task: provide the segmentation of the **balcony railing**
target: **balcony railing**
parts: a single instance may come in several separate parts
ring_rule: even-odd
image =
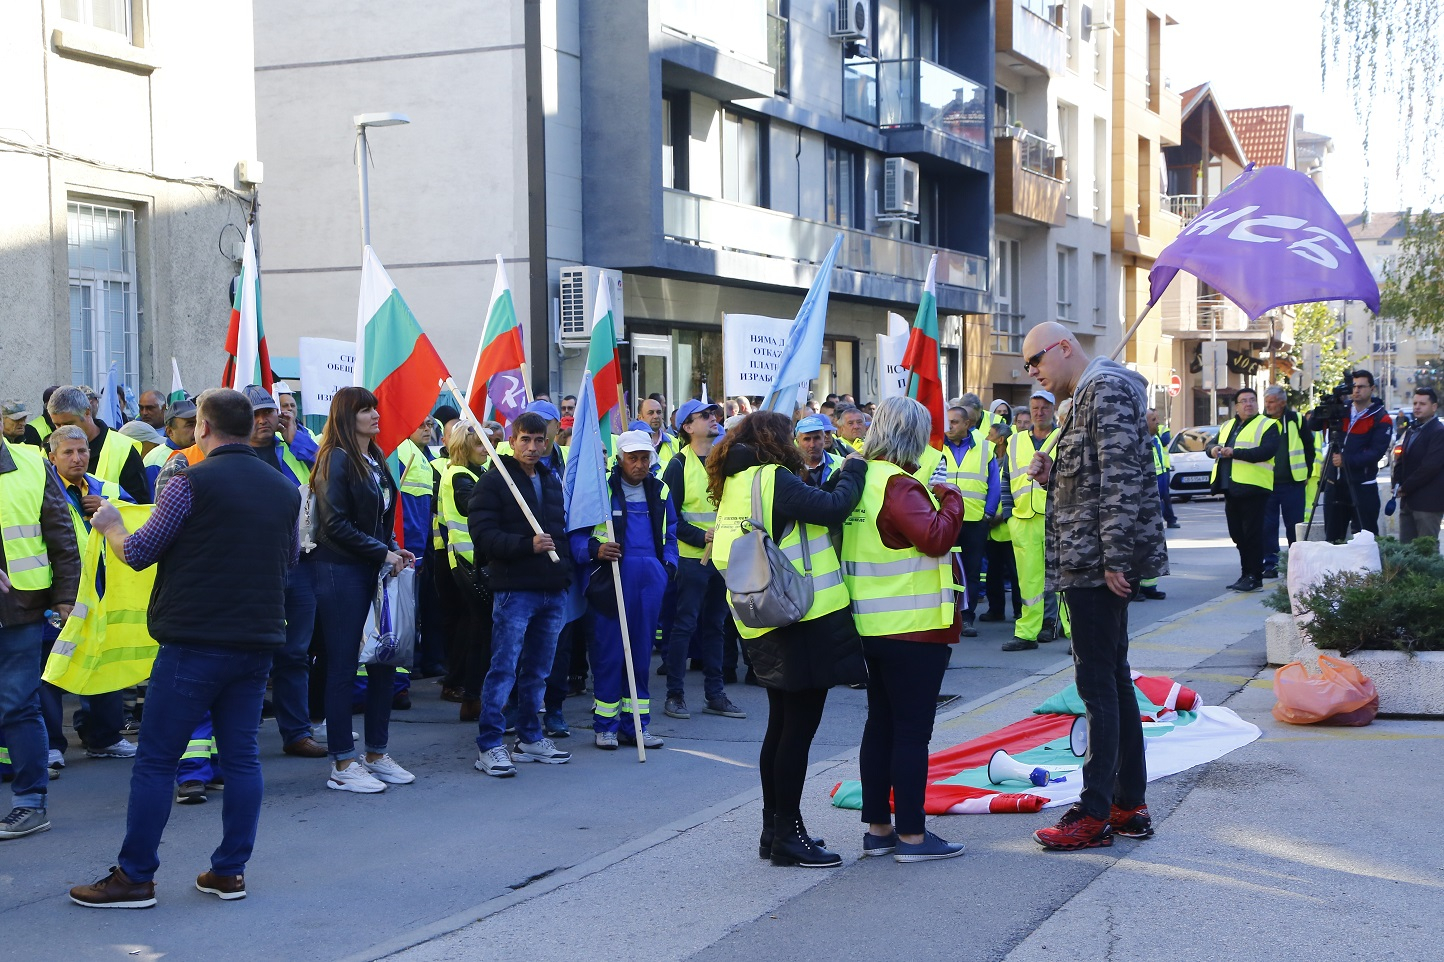
[[[849,61],[844,64],[844,82],[843,86],[844,114],[848,118],[876,126],[879,121],[878,88],[878,62],[869,61]]]
[[[1202,196],[1198,194],[1178,195],[1161,194],[1160,199],[1160,209],[1179,217],[1185,225],[1198,215],[1202,208]]]
[[[1018,141],[1020,146],[1020,157],[1023,168],[1051,177],[1056,175],[1056,161],[1058,148],[1044,138],[1017,125],[1005,125],[994,128],[994,139],[1008,139]]]
[[[663,189],[663,231],[667,239],[704,247],[798,262],[821,263],[837,232],[844,236],[836,263],[839,268],[915,281],[925,280],[929,260],[935,252],[938,256],[936,283],[973,291],[988,291],[988,258],[962,252],[939,249],[773,211],[671,189]]]
[[[708,44],[722,51],[762,64],[769,64],[769,31],[766,0],[731,0],[723,5],[709,0],[661,0],[660,21],[662,25],[682,35]]]
[[[880,61],[877,65],[880,127],[925,127],[934,129],[955,138],[984,147],[988,146],[987,87],[964,76],[922,59]]]

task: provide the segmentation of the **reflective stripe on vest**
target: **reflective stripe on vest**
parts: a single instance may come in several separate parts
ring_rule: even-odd
[[[469,466],[450,464],[443,470],[439,486],[440,504],[438,515],[439,523],[444,534],[448,553],[448,562],[455,568],[454,557],[459,557],[469,564],[474,563],[474,547],[469,530],[467,517],[461,513],[455,501],[453,481],[456,475],[464,473],[475,481],[479,477]]]
[[[433,470],[426,454],[408,438],[397,448],[397,456],[402,468],[402,474],[399,484],[400,493],[416,497],[429,497],[432,493]]]
[[[800,574],[806,571],[802,559],[802,539],[805,533],[809,552],[814,593],[811,606],[800,621],[809,621],[847,607],[848,597],[838,556],[825,529],[814,525],[797,523],[790,526],[780,539],[774,537],[777,546]],[[746,469],[726,479],[718,510],[713,547],[712,562],[719,571],[725,572],[733,542],[741,535],[741,522],[752,517],[751,504],[752,479],[756,472],[765,468],[761,489],[762,524],[772,523],[776,473],[785,470],[776,464]],[[757,638],[775,629],[769,628],[753,629],[737,622],[737,631],[742,638]]]
[[[143,465],[148,468],[161,468],[177,452],[166,444],[159,444],[143,457]]]
[[[857,631],[864,636],[881,636],[951,627],[955,618],[955,582],[950,554],[938,559],[913,548],[893,549],[884,544],[877,528],[889,480],[903,470],[885,461],[870,461],[862,497],[843,526],[842,568]],[[926,492],[935,510],[938,505],[930,490]]]
[[[1038,448],[1032,443],[1032,433],[1014,434],[1009,439],[1007,451],[1010,489],[1014,498],[1013,516],[1024,519],[1046,514],[1047,491],[1025,472]],[[1054,442],[1061,429],[1055,428],[1044,440],[1044,446]]]
[[[296,478],[299,486],[305,486],[309,484],[310,478],[310,469],[294,455],[290,448],[281,436],[277,435],[276,442],[277,450],[281,460],[289,469]]]
[[[1155,434],[1150,440],[1150,447],[1155,469],[1155,475],[1163,475],[1167,469],[1165,465],[1161,440]]]
[[[964,454],[961,463],[957,459],[950,444],[945,443],[941,454],[946,467],[948,483],[954,484],[962,491],[965,511],[964,521],[977,521],[982,519],[988,492],[989,471],[988,466],[991,457],[984,459],[984,452],[987,442],[980,439],[978,432],[973,432],[972,444]]]
[[[708,477],[704,463],[689,446],[675,456],[682,459],[683,469],[683,489],[684,499],[676,507],[679,519],[687,522],[705,531],[716,527],[717,512],[708,495]],[[706,552],[705,548],[698,548],[678,539],[678,551],[683,558],[701,559]]]
[[[139,451],[139,444],[113,429],[107,432],[95,469],[92,473],[104,481],[120,482],[122,472],[132,450]]]
[[[1226,422],[1220,429],[1217,444],[1224,447],[1256,448],[1260,443],[1263,433],[1271,426],[1277,426],[1276,422],[1262,415],[1257,415],[1240,430],[1236,418]],[[1272,491],[1274,478],[1273,459],[1258,463],[1231,459],[1231,478],[1234,483],[1256,487],[1266,491]],[[1217,479],[1219,465],[1216,459],[1209,477],[1211,484]]]
[[[52,585],[52,571],[40,521],[48,470],[45,459],[31,447],[0,441],[12,457],[16,470],[0,474],[0,537],[10,580],[16,589],[28,591],[44,590]]]
[[[1291,418],[1285,418],[1285,425],[1284,440],[1288,446],[1288,455],[1291,478],[1296,482],[1304,481],[1308,475],[1308,466],[1297,421]]]

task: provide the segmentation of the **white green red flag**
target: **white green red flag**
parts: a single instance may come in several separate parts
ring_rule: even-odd
[[[370,246],[364,250],[357,327],[357,355],[354,371],[354,382],[376,395],[381,431],[376,441],[383,453],[389,456],[428,416],[438,396],[438,383],[448,376],[447,369]]]
[[[467,405],[478,420],[486,420],[488,401],[496,420],[504,425],[524,412],[529,400],[524,371],[526,361],[523,336],[502,258],[498,254],[496,274],[488,312],[477,353],[466,388]]]
[[[599,278],[586,370],[591,373],[593,387],[596,397],[596,414],[600,423],[605,422],[601,435],[604,449],[609,457],[613,454],[612,433],[609,420],[615,415],[618,420],[622,420],[621,408],[623,399],[622,370],[617,344],[613,311],[606,279]]]
[[[225,347],[228,357],[222,379],[222,386],[239,390],[249,384],[259,384],[269,393],[274,385],[262,317],[260,281],[253,236],[253,225],[248,225],[244,239],[242,266],[231,311]]]
[[[169,405],[173,406],[179,402],[186,399],[186,394],[182,384],[181,376],[178,367],[177,359],[173,356],[172,361],[172,371],[173,375],[171,388],[167,400]]]
[[[931,447],[940,451],[944,443],[946,423],[946,409],[941,378],[940,349],[935,280],[937,257],[935,252],[930,261],[923,293],[902,360],[902,366],[909,371],[907,396],[921,402],[932,416]]]

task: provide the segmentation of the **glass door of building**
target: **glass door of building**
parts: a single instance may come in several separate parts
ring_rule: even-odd
[[[630,408],[631,416],[635,417],[641,401],[655,392],[666,396],[668,413],[675,405],[672,337],[668,335],[644,334],[634,332],[631,337],[633,367],[631,403]]]

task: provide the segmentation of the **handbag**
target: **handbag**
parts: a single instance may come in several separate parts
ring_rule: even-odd
[[[761,494],[762,469],[754,475],[751,496],[751,516],[742,522],[743,534],[734,541],[730,549],[724,579],[729,594],[728,600],[735,618],[748,628],[776,628],[793,624],[801,620],[811,606],[813,598],[810,553],[806,538],[801,539],[804,573],[799,573],[770,537],[761,518],[763,514]]]
[[[403,568],[399,575],[391,576],[387,567],[383,566],[378,576],[377,587],[364,628],[358,660],[360,664],[409,666],[415,658],[415,613],[414,568]]]

